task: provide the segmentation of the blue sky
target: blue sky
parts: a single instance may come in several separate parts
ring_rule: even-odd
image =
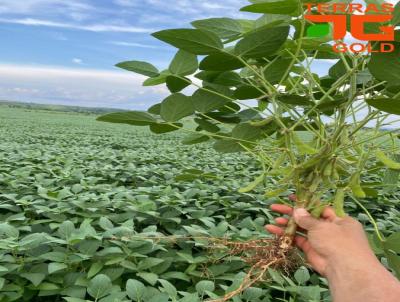
[[[240,13],[238,9],[248,4],[247,0],[112,0],[0,0],[0,37],[1,41],[0,64],[0,100],[5,100],[98,107],[110,107],[143,110],[160,101],[169,93],[165,87],[141,87],[144,77],[116,69],[114,65],[119,62],[129,60],[141,60],[148,61],[160,68],[166,68],[177,50],[149,36],[152,32],[169,28],[190,27],[190,21],[212,17],[256,18],[257,15]],[[317,71],[327,71],[332,62],[319,61],[316,67]],[[387,0],[394,3],[398,0]]]
[[[222,0],[218,1],[204,0],[200,1],[186,0],[167,1],[163,0],[0,0],[0,38],[2,42],[0,60],[0,99],[33,102],[75,105],[144,109],[163,98],[167,93],[164,87],[147,88],[141,87],[142,77],[117,70],[113,65],[119,62],[132,59],[149,61],[161,68],[167,67],[168,63],[175,53],[175,49],[151,37],[151,33],[160,29],[188,27],[191,20],[213,17],[245,17],[238,9],[247,4],[247,0]]]

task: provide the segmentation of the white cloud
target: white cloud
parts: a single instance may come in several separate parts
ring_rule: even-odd
[[[23,25],[32,26],[36,26],[51,27],[69,29],[89,31],[96,32],[114,32],[137,33],[147,33],[155,31],[154,29],[131,26],[127,25],[127,26],[120,25],[104,24],[79,25],[70,23],[56,22],[48,20],[36,19],[32,18],[14,19],[0,18],[0,23],[18,24]]]
[[[127,72],[93,70],[87,69],[75,69],[59,67],[43,66],[0,65],[0,99],[41,103],[72,105],[77,106],[123,108],[143,110],[162,100],[168,93],[164,86],[150,87],[142,87],[142,83],[145,77]]]
[[[118,46],[133,47],[145,48],[152,49],[160,49],[160,47],[152,45],[148,45],[144,44],[131,42],[115,41],[111,41],[107,43]]]
[[[78,65],[83,64],[83,60],[78,58],[73,58],[72,61],[73,63],[78,64]]]

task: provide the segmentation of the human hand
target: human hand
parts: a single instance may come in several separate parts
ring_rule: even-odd
[[[281,214],[293,216],[300,229],[299,232],[303,233],[306,237],[300,235],[296,236],[295,241],[296,245],[305,253],[308,263],[318,272],[323,276],[328,277],[333,274],[338,267],[365,265],[365,263],[378,262],[370,247],[365,233],[361,224],[351,217],[339,218],[331,207],[327,207],[323,212],[320,220],[314,218],[304,209],[294,209],[288,206],[276,204],[271,206],[272,210]],[[273,225],[267,225],[266,228],[270,233],[280,236],[284,234],[284,227],[288,222],[288,218],[280,217],[275,220],[279,226]]]

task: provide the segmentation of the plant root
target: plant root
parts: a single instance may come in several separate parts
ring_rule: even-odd
[[[283,249],[282,240],[286,236],[275,239],[262,239],[243,242],[236,242],[225,240],[216,240],[212,249],[219,249],[223,248],[228,250],[228,256],[240,256],[242,260],[251,266],[248,272],[239,287],[235,290],[226,294],[224,297],[214,300],[208,300],[208,302],[225,302],[240,294],[255,284],[265,280],[267,275],[268,269],[272,269],[281,271],[287,274],[289,274],[299,267],[301,259],[296,250],[292,245],[292,240],[286,239],[285,240],[288,244]]]

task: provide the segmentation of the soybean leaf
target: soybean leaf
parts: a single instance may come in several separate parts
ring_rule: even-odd
[[[226,86],[233,86],[242,85],[243,83],[242,79],[238,73],[231,71],[227,71],[218,75],[212,82],[215,84]]]
[[[141,301],[145,293],[146,289],[143,283],[139,281],[133,279],[129,279],[126,284],[126,290],[128,297],[134,301]]]
[[[273,23],[275,24],[278,21],[283,22],[287,22],[291,20],[291,17],[287,15],[273,14],[264,14],[263,16],[256,20],[255,24],[255,28],[260,28],[270,24]]]
[[[197,292],[199,293],[199,295],[203,296],[205,295],[208,290],[208,292],[212,292],[216,289],[215,288],[214,282],[210,281],[203,280],[203,281],[198,282],[195,287]]]
[[[371,59],[368,65],[368,69],[375,78],[381,81],[386,81],[395,84],[400,82],[400,43],[393,43],[395,47],[395,51],[388,53],[375,52],[371,54]]]
[[[51,274],[57,272],[58,272],[67,268],[69,267],[66,264],[62,263],[50,263],[48,266],[48,270],[49,274]]]
[[[21,276],[22,277],[32,282],[33,285],[37,287],[41,282],[45,279],[46,275],[42,273],[22,273]]]
[[[193,105],[196,111],[203,113],[206,113],[217,109],[222,107],[230,101],[226,98],[220,95],[215,95],[217,94],[201,89],[199,89],[194,93],[192,97]]]
[[[285,43],[289,33],[289,26],[282,26],[278,27],[267,27],[258,29],[250,33],[241,40],[237,44],[235,48],[235,53],[240,56],[247,58],[256,58],[254,59],[271,56],[276,53],[283,45]]]
[[[192,101],[190,97],[184,95],[179,93],[175,93],[166,98],[161,104],[161,109],[160,114],[163,119],[168,122],[174,122],[178,121],[183,118],[194,114],[194,109]]]
[[[306,282],[310,280],[310,275],[308,269],[304,267],[302,267],[296,271],[294,275],[294,276],[296,280],[300,285],[304,285]]]
[[[156,115],[160,115],[161,107],[161,103],[157,103],[159,104],[156,104],[152,106],[147,110],[148,112],[148,113]]]
[[[154,124],[150,125],[150,128],[151,132],[158,134],[162,134],[171,132],[176,131],[182,128],[183,126],[183,124],[179,123],[173,123],[172,125],[164,123],[156,123],[158,124]]]
[[[384,247],[387,249],[389,249],[397,253],[400,253],[400,231],[389,236],[385,242],[384,243]]]
[[[276,60],[271,64],[267,66],[264,70],[264,78],[272,84],[278,84],[282,79],[289,67],[292,61],[293,60],[289,59],[282,58]]]
[[[189,53],[183,50],[179,50],[172,61],[169,67],[170,72],[177,75],[184,76],[192,74],[198,69],[198,63],[197,56],[191,53]]]
[[[307,97],[306,96],[294,95],[281,95],[278,97],[279,101],[289,105],[304,106],[309,106],[313,105],[312,101]]]
[[[182,142],[185,145],[192,145],[202,143],[207,141],[211,138],[208,136],[200,133],[198,134],[192,134],[184,138]]]
[[[111,292],[112,285],[111,280],[107,275],[101,274],[95,277],[90,281],[88,286],[87,291],[92,298],[98,299],[103,297],[107,295]]]
[[[193,120],[204,130],[211,133],[216,133],[220,131],[220,128],[214,124],[206,120],[197,118]]]
[[[121,112],[108,114],[97,118],[97,122],[98,121],[113,123],[117,123],[141,126],[151,125],[151,124],[156,122],[156,119],[148,113],[139,111],[131,111],[129,112]]]
[[[243,32],[243,28],[240,22],[236,20],[229,18],[211,18],[209,19],[199,20],[191,23],[195,28],[202,29],[210,31],[214,33],[222,39],[230,39],[238,36]]]
[[[376,98],[378,99],[370,99],[366,101],[369,105],[381,111],[393,114],[400,115],[400,99]]]
[[[161,291],[162,291],[168,294],[170,298],[174,301],[176,300],[177,296],[177,290],[174,285],[169,282],[169,281],[161,279],[159,279],[160,284],[161,282],[162,287]]]
[[[130,71],[143,75],[151,77],[155,77],[159,76],[159,72],[158,69],[151,64],[146,62],[138,61],[126,61],[118,64],[115,66],[129,71]]]
[[[393,19],[392,23],[395,25],[399,25],[400,23],[400,2],[398,2],[395,7],[393,14]]]
[[[257,3],[243,7],[241,11],[256,13],[273,14],[281,14],[297,16],[299,13],[299,2],[295,0],[285,0],[281,1],[272,1]]]
[[[222,140],[218,140],[213,146],[213,147],[217,152],[224,153],[232,153],[241,152],[245,150],[237,141],[230,139],[224,139]]]
[[[236,70],[241,68],[244,67],[244,63],[243,63],[236,57],[235,56],[225,52],[221,52],[221,53],[212,54],[203,59],[200,64],[200,69],[202,70],[215,71],[223,71]]]
[[[263,94],[262,90],[256,88],[256,87],[249,85],[241,85],[235,90],[234,97],[239,100],[246,100],[255,99],[261,97]]]
[[[209,31],[197,29],[172,29],[170,30],[165,30],[157,32],[152,35],[156,38],[178,48],[197,55],[207,55],[213,53],[218,52],[223,49],[223,45],[221,41],[218,36],[213,33]]]
[[[171,93],[176,93],[181,91],[190,85],[191,81],[188,79],[187,78],[183,79],[179,77],[173,76],[168,76],[166,80],[166,84]]]
[[[143,82],[143,86],[147,87],[150,86],[155,86],[160,85],[165,83],[168,76],[172,74],[168,71],[162,71],[157,77],[149,78]]]
[[[248,141],[253,141],[257,140],[261,138],[263,133],[261,128],[250,125],[250,123],[244,123],[237,125],[232,131],[232,137],[235,138]]]

